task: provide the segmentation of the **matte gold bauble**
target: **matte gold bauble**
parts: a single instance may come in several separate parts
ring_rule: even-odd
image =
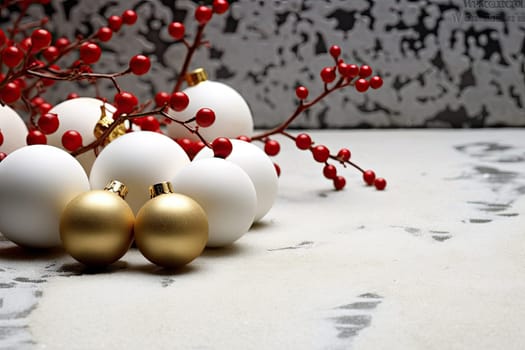
[[[117,181],[113,181],[106,186],[105,190],[88,191],[76,197],[67,205],[62,214],[60,225],[60,235],[64,249],[74,258],[84,264],[92,266],[103,266],[111,264],[121,258],[128,251],[133,239],[133,232],[134,216],[132,210],[123,198],[127,192],[127,188],[121,183]]]
[[[136,245],[143,255],[152,262],[163,267],[173,268],[182,266],[192,261],[201,254],[206,245],[208,237],[208,222],[206,214],[199,204],[189,197],[174,193],[169,182],[153,185],[150,189],[152,199],[145,203],[137,214],[134,228]]]

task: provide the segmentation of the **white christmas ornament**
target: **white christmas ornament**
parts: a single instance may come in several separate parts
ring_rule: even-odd
[[[4,106],[0,105],[0,131],[3,137],[3,141],[0,147],[0,152],[8,154],[19,148],[26,146],[26,138],[28,131],[24,122],[17,112],[7,105]]]
[[[69,201],[81,193],[89,190],[89,182],[87,176],[79,162],[65,151],[49,145],[34,145],[21,148],[13,152],[0,163],[0,230],[6,238],[22,246],[41,248],[60,246],[59,223],[62,212]]]
[[[209,108],[213,110],[216,118],[214,123],[208,127],[199,129],[200,134],[209,142],[220,136],[231,138],[235,138],[242,135],[251,136],[253,132],[253,121],[250,109],[243,97],[236,91],[223,83],[207,80],[206,73],[201,68],[188,75],[187,80],[190,86],[182,91],[189,97],[189,104],[187,108],[181,112],[170,110],[170,114],[176,119],[184,121],[194,117],[197,111],[202,108]],[[168,126],[168,133],[171,138],[186,138],[197,141],[198,137],[177,123],[170,123]],[[188,125],[194,128],[197,124],[193,122]]]
[[[255,221],[260,220],[272,207],[278,191],[278,177],[273,163],[263,150],[251,143],[239,140],[231,139],[233,147],[232,152],[226,159],[226,160],[234,163],[241,167],[248,175],[254,185],[257,197],[257,205]],[[195,160],[213,157],[213,151],[208,148],[204,148],[196,155]]]
[[[114,140],[105,147],[96,159],[91,170],[90,179],[92,189],[102,189],[110,180],[117,180],[125,184],[128,188],[126,199],[135,214],[149,198],[149,186],[164,181],[168,181],[176,175],[178,171],[190,162],[188,156],[178,144],[170,138],[159,133],[146,131],[138,131],[129,133]]]
[[[248,175],[238,166],[233,163],[217,158],[195,160],[182,169],[172,180],[174,191],[188,196],[196,201],[204,210],[208,216],[209,230],[208,247],[222,247],[230,244],[237,240],[248,231],[253,222],[257,203],[255,189]]]
[[[59,127],[54,133],[47,135],[48,144],[64,149],[62,142],[62,137],[65,132],[69,130],[74,130],[79,132],[82,137],[82,146],[87,145],[95,140],[94,129],[101,116],[101,107],[104,103],[99,99],[88,97],[80,97],[72,99],[66,100],[58,104],[51,109],[49,113],[57,114],[59,121]],[[88,151],[76,157],[88,174],[95,159],[95,155],[93,151]],[[114,112],[116,108],[110,104],[106,103],[105,106],[107,116],[111,118]]]

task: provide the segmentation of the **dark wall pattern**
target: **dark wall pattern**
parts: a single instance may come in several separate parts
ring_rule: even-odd
[[[319,93],[322,88],[318,73],[322,67],[332,62],[326,51],[331,44],[342,46],[345,60],[355,63],[367,63],[384,78],[385,84],[381,90],[360,94],[351,89],[335,93],[306,114],[295,126],[316,128],[377,127],[458,127],[525,126],[525,5],[519,0],[484,1],[474,0],[385,0],[263,1],[242,0],[234,2],[230,14],[213,18],[206,34],[214,47],[198,51],[192,68],[205,67],[212,79],[223,81],[239,90],[251,105],[257,127],[272,126],[289,115],[295,107],[294,87],[303,83],[313,93]],[[166,30],[166,25],[174,20],[184,21],[190,34],[194,31],[193,11],[197,2],[160,0],[148,1],[65,0],[52,2],[45,10],[51,17],[55,35],[88,34],[106,22],[103,17],[120,13],[126,8],[134,8],[140,16],[140,23],[124,30],[108,44],[103,58],[97,67],[97,71],[118,71],[136,52],[144,52],[154,60],[154,70],[144,78],[126,78],[124,85],[142,97],[152,96],[152,91],[169,90],[185,53],[182,44],[173,44]],[[73,88],[62,85],[55,96],[60,99]],[[94,95],[94,88],[84,93]]]

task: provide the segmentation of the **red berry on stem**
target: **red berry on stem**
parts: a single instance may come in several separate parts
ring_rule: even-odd
[[[136,75],[142,75],[148,72],[151,66],[151,64],[150,60],[147,56],[141,55],[136,55],[131,58],[129,63],[129,67],[132,73]]]
[[[280,145],[278,141],[274,140],[269,140],[265,142],[264,149],[265,153],[270,156],[276,156],[280,151]]]
[[[281,171],[280,166],[276,163],[274,163],[274,167],[276,171],[278,177],[280,177],[281,173]]]
[[[377,76],[375,76],[371,78],[369,82],[370,87],[374,89],[378,89],[383,85],[383,81],[381,77]]]
[[[195,155],[205,147],[205,145],[202,141],[198,141],[196,142],[192,142],[192,144],[190,148],[190,154],[193,154],[193,156]]]
[[[166,92],[158,92],[155,96],[155,102],[157,107],[159,107],[169,103],[170,97],[170,95]]]
[[[11,68],[12,68],[18,65],[22,60],[24,56],[24,54],[22,50],[15,46],[8,46],[2,50],[2,62],[7,66]]]
[[[153,116],[145,116],[141,121],[141,130],[148,131],[156,131],[160,130],[160,124],[158,120],[158,119]]]
[[[109,41],[112,37],[113,31],[111,28],[107,27],[100,27],[97,33],[97,37],[100,41],[105,42]]]
[[[308,96],[309,92],[307,88],[303,86],[300,86],[296,88],[296,96],[301,100],[305,100]]]
[[[328,179],[335,179],[337,175],[337,170],[335,166],[331,164],[326,164],[323,169],[323,175]]]
[[[208,108],[200,108],[196,113],[196,123],[201,127],[208,127],[212,125],[215,121],[215,115],[214,111]]]
[[[368,90],[369,84],[367,80],[363,78],[359,79],[355,82],[355,87],[358,92],[364,92]]]
[[[47,144],[47,139],[45,134],[38,130],[31,130],[27,133],[29,134],[26,137],[26,141],[27,145],[43,144]]]
[[[331,56],[335,59],[336,59],[340,56],[341,52],[341,48],[337,45],[332,45],[329,50]]]
[[[313,156],[316,161],[319,162],[323,163],[327,161],[330,155],[329,149],[326,146],[322,145],[316,145],[312,150]]]
[[[176,40],[179,40],[183,38],[185,34],[185,27],[183,23],[179,22],[171,22],[168,27],[168,34]]]
[[[200,7],[199,5],[195,11],[195,18],[200,25],[206,24],[212,17],[213,12],[211,8],[207,7],[208,6],[201,5]]]
[[[55,46],[50,46],[43,50],[42,55],[48,62],[54,61],[58,56],[59,55],[59,51],[57,47]]]
[[[228,10],[229,6],[229,5],[228,1],[224,0],[214,0],[213,3],[213,11],[218,14],[222,14],[226,12]]]
[[[337,66],[339,73],[344,77],[350,77],[350,65],[344,62],[339,62]]]
[[[372,73],[372,70],[370,66],[366,65],[362,65],[359,70],[359,76],[363,78],[369,77]]]
[[[94,63],[98,61],[100,57],[102,52],[100,48],[97,44],[90,42],[86,42],[80,46],[80,59],[86,63],[86,64],[90,64]]]
[[[39,51],[40,50],[50,45],[52,37],[49,31],[39,28],[41,29],[36,29],[32,32],[31,37],[32,46],[33,50]]]
[[[123,21],[121,17],[119,16],[113,15],[108,18],[108,25],[113,31],[118,32],[120,29],[122,25]]]
[[[7,156],[7,154],[3,152],[0,152],[0,162],[4,160]]]
[[[324,83],[329,83],[333,82],[336,78],[336,76],[335,69],[332,67],[326,67],[322,69],[320,75]]]
[[[39,105],[39,110],[41,115],[48,113],[48,112],[52,107],[52,105],[51,104],[47,102],[44,102]]]
[[[345,187],[346,183],[346,179],[342,176],[337,176],[337,177],[333,179],[334,188],[337,190],[341,190]]]
[[[188,155],[191,152],[192,142],[190,139],[186,138],[179,138],[175,140]]]
[[[214,156],[220,158],[224,158],[228,157],[231,153],[233,148],[231,141],[227,138],[223,137],[219,137],[214,140],[213,141],[211,145],[214,152]]]
[[[300,149],[302,150],[306,150],[309,149],[312,144],[312,140],[310,136],[309,135],[305,133],[300,133],[302,134],[297,135],[295,141],[296,146]]]
[[[354,64],[350,64],[348,70],[348,77],[354,77],[358,75],[359,73],[359,68],[358,66]]]
[[[138,17],[135,11],[129,9],[125,11],[124,11],[122,15],[122,19],[123,23],[128,25],[132,25],[137,22]]]
[[[117,93],[114,98],[114,102],[116,107],[118,108],[121,113],[131,113],[138,104],[138,100],[136,96],[131,93],[123,91],[124,92]]]
[[[59,126],[59,120],[57,115],[53,113],[48,113],[41,115],[41,116],[38,120],[38,126],[40,129],[44,134],[51,134],[55,132],[58,128]]]
[[[344,162],[349,160],[351,156],[351,151],[345,148],[341,148],[343,149],[340,149],[337,155],[337,158]]]
[[[60,37],[62,38],[58,38],[55,42],[55,45],[59,51],[63,51],[70,43],[69,39],[68,39],[64,37]]]
[[[69,151],[74,151],[81,147],[82,145],[82,138],[81,134],[77,131],[73,130],[69,130],[65,132],[64,133],[61,140],[63,147]]]
[[[45,102],[45,100],[40,96],[36,96],[31,99],[31,104],[34,106],[38,106]]]
[[[72,92],[68,94],[67,97],[68,101],[70,99],[78,98],[80,96],[76,93]]]
[[[376,177],[375,172],[372,170],[365,170],[363,174],[363,179],[366,184],[370,186],[371,185],[373,184]]]
[[[387,184],[386,180],[383,178],[376,178],[374,182],[374,186],[375,186],[377,190],[384,190]]]
[[[185,110],[189,103],[189,99],[187,95],[183,92],[176,92],[171,95],[170,100],[170,107],[174,110],[179,112]]]
[[[8,82],[0,91],[0,97],[3,102],[9,104],[16,102],[20,97],[21,95],[21,89],[19,85],[14,82]]]

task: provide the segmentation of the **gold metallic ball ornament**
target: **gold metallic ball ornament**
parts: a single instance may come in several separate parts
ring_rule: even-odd
[[[137,213],[134,229],[136,245],[143,255],[154,264],[169,268],[179,267],[187,264],[200,255],[205,248],[208,238],[208,222],[207,215],[199,204],[191,198],[184,195],[174,193],[169,181],[150,186],[150,193],[151,197]]]
[[[134,213],[124,199],[127,189],[125,185],[117,181],[112,181],[102,190],[89,191],[81,194],[68,203],[61,216],[60,229],[60,235],[64,249],[74,258],[85,265],[94,266],[105,266],[113,263],[120,259],[128,250],[133,240]]]

